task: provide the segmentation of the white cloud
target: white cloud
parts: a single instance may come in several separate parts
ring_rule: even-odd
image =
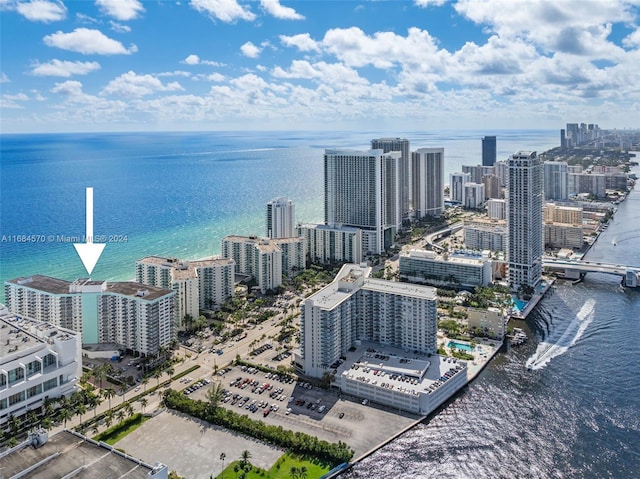
[[[6,94],[2,97],[12,101],[29,101],[29,97],[25,94],[23,93],[19,93],[14,95]]]
[[[137,0],[96,0],[96,4],[104,14],[121,21],[129,21],[136,18],[145,11],[145,10],[141,2]]]
[[[79,96],[83,95],[82,90],[83,86],[81,82],[77,81],[66,81],[61,83],[56,83],[52,89],[51,88],[51,92],[67,96]]]
[[[255,14],[248,9],[242,6],[235,0],[191,0],[190,5],[199,12],[207,14],[211,19],[217,19],[226,23],[234,22],[239,19],[241,20],[252,21],[256,18]]]
[[[290,20],[303,20],[306,18],[304,16],[296,12],[294,8],[283,6],[281,5],[279,0],[260,0],[261,7],[268,13],[274,17],[279,19]]]
[[[188,78],[192,76],[191,72],[178,70],[174,70],[176,71],[166,72],[162,72],[155,75],[158,77],[175,76],[179,76]]]
[[[32,70],[31,73],[36,76],[50,76],[69,77],[73,75],[84,75],[101,68],[98,62],[81,62],[63,61],[54,59],[47,63],[36,64]]]
[[[322,79],[323,82],[328,84],[337,85],[350,83],[355,84],[368,85],[369,81],[359,75],[357,71],[342,64],[336,63],[330,64],[322,61],[312,64],[305,60],[293,60],[288,72],[279,67],[274,68],[272,72],[273,76],[279,78],[316,79]]]
[[[112,30],[119,33],[127,33],[131,32],[131,28],[127,25],[126,25],[110,20],[109,22],[111,30]]]
[[[10,81],[10,80],[7,75],[3,72],[1,73],[0,74],[0,83],[9,83]]]
[[[623,45],[624,45],[629,48],[636,48],[640,47],[640,27],[637,27],[635,31],[630,34],[622,40]]]
[[[148,74],[143,75],[139,75],[132,71],[129,71],[113,80],[102,90],[102,94],[117,95],[128,97],[139,97],[157,92],[183,90],[185,89],[177,82],[172,82],[165,85],[156,77]]]
[[[320,48],[317,42],[311,38],[310,33],[304,33],[291,36],[281,35],[279,37],[282,44],[288,47],[296,47],[300,51],[306,52],[307,51],[314,51],[319,52]]]
[[[44,37],[44,43],[49,46],[77,52],[84,54],[100,54],[104,55],[123,54],[128,54],[137,51],[137,46],[131,45],[128,50],[121,43],[106,36],[98,30],[83,28],[78,28],[70,33],[64,33],[60,31]]]
[[[253,44],[252,42],[248,41],[240,47],[242,54],[247,57],[252,58],[256,58],[259,56],[262,49]]]
[[[16,5],[16,10],[27,19],[31,21],[36,21],[48,23],[62,20],[66,18],[67,9],[62,2],[57,1],[37,0],[33,0],[29,2],[18,2]]]
[[[75,15],[77,21],[82,24],[99,24],[102,23],[98,20],[88,15],[81,13],[77,12]]]
[[[188,65],[207,65],[214,66],[218,67],[225,66],[225,64],[218,62],[200,59],[198,55],[190,54],[185,59],[180,62]]]
[[[425,8],[431,6],[440,6],[444,5],[447,1],[448,0],[414,0],[414,2],[416,6]]]

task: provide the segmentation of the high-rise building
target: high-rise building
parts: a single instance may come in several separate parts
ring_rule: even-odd
[[[471,182],[471,175],[467,173],[460,172],[450,173],[450,193],[449,191],[450,201],[462,204],[464,201],[464,185]]]
[[[497,157],[497,153],[496,136],[486,136],[482,138],[482,166],[492,166],[495,164]]]
[[[489,219],[500,220],[506,220],[506,199],[498,199],[492,198],[487,201],[487,211]]]
[[[485,197],[485,188],[484,184],[480,183],[466,183],[464,187],[464,201],[463,203],[465,208],[476,209],[480,207],[484,203]]]
[[[507,252],[509,283],[512,291],[516,292],[523,288],[535,288],[541,280],[542,268],[542,258],[544,251],[543,211],[543,178],[544,174],[542,162],[535,151],[519,151],[509,158],[507,213],[508,243]]]
[[[416,217],[421,218],[427,216],[441,216],[444,211],[444,148],[421,148],[412,153],[412,160],[413,200],[413,204]]]
[[[80,334],[71,330],[55,326],[48,322],[37,321],[31,318],[11,312],[5,307],[0,308],[0,370],[0,425],[6,424],[11,416],[18,416],[42,406],[46,398],[56,398],[62,396],[69,396],[77,390],[82,371],[81,341]]]
[[[79,279],[72,282],[41,275],[35,275],[5,281],[5,295],[10,313],[28,316],[37,320],[47,320],[57,326],[70,325],[72,330],[81,333],[83,344],[114,343],[124,348],[146,356],[158,354],[161,348],[169,347],[175,336],[175,291],[132,282],[117,282],[95,281],[88,279]]]
[[[418,352],[435,354],[437,350],[437,299],[435,289],[430,287],[368,278],[371,268],[346,263],[331,284],[305,299],[301,307],[301,367],[306,375],[319,378],[359,340],[374,342]]]
[[[273,240],[251,236],[228,236],[222,239],[222,256],[234,260],[236,273],[249,275],[254,278],[263,294],[270,290],[274,290],[282,284],[282,251]]]
[[[380,138],[371,140],[371,149],[382,149],[384,153],[395,151],[401,151],[398,168],[400,213],[405,219],[409,214],[411,210],[411,193],[411,171],[410,164],[411,160],[410,143],[408,139],[400,138]]]
[[[326,149],[324,156],[325,204],[325,225],[342,225],[362,229],[362,241],[363,255],[367,256],[381,253],[386,248],[392,245],[395,235],[401,225],[402,217],[400,210],[398,172],[401,152],[385,153],[380,149],[366,151]]]
[[[268,238],[289,238],[295,236],[295,208],[293,202],[289,199],[285,197],[278,197],[267,203],[266,214],[266,234]]]
[[[500,179],[495,175],[486,175],[482,177],[482,182],[485,187],[485,199],[497,198],[501,198],[502,194],[500,184]]]
[[[194,261],[188,261],[165,257],[151,256],[136,261],[135,268],[135,280],[139,283],[176,291],[176,327],[180,328],[184,326],[185,317],[188,315],[193,318],[197,318],[201,310],[212,309],[219,306],[234,295],[234,260],[223,258],[211,258]]]
[[[351,227],[313,224],[300,224],[298,227],[298,236],[305,238],[306,251],[310,262],[318,264],[329,264],[341,262],[353,263],[358,264],[362,262],[362,232],[360,229]]]
[[[566,162],[544,161],[544,196],[546,200],[566,200],[568,197],[568,179],[569,175],[568,170],[568,165]]]

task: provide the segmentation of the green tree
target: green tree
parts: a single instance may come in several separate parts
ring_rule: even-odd
[[[107,387],[102,393],[106,400],[107,398],[109,402],[109,409],[111,409],[111,399],[117,394],[112,386]]]
[[[243,470],[245,466],[249,464],[250,464],[249,459],[251,458],[251,454],[248,450],[244,450],[241,454],[241,467]]]
[[[145,410],[145,409],[148,404],[148,400],[144,397],[140,399],[140,403],[142,410],[143,414]]]
[[[59,419],[63,421],[64,426],[66,429],[66,425],[67,421],[73,417],[73,413],[72,410],[67,407],[63,407],[58,410],[58,415]]]
[[[306,479],[307,477],[307,473],[308,471],[306,466],[301,466],[299,469],[299,478],[302,479]]]
[[[121,393],[123,401],[123,405],[125,401],[125,394],[127,390],[127,385],[124,383],[122,383],[119,388],[119,392]]]
[[[87,406],[83,403],[77,403],[75,407],[75,412],[79,417],[80,423],[82,423],[82,415],[86,413],[87,411]]]
[[[153,375],[153,376],[157,381],[157,388],[159,385],[159,380],[162,374],[163,373],[159,370],[156,370]]]
[[[298,467],[294,466],[291,466],[290,471],[290,475],[292,479],[297,479],[298,477],[299,471]]]
[[[223,388],[221,382],[216,382],[207,392],[206,398],[207,396],[208,407],[211,412],[215,411],[219,405],[223,397]]]
[[[144,391],[146,394],[146,389],[148,382],[149,384],[149,379],[148,377],[144,377],[141,382],[144,387]]]

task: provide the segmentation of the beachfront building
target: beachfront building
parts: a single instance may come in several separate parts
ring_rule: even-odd
[[[470,251],[462,251],[451,253],[438,254],[432,251],[412,249],[407,252],[401,252],[399,260],[399,273],[401,281],[406,281],[437,286],[451,286],[469,288],[488,285],[492,282],[491,269],[491,259],[481,253]]]
[[[337,226],[317,224],[299,224],[297,230],[299,236],[304,238],[306,249],[307,259],[309,263],[320,264],[332,264],[345,262],[359,264],[362,260],[362,231],[358,228],[343,226]]]
[[[436,352],[437,312],[437,300],[434,288],[369,278],[371,267],[348,264],[343,267],[330,284],[304,300],[302,305],[300,366],[304,373],[312,377],[322,377],[357,341],[368,341],[432,354]]]
[[[8,422],[9,417],[22,415],[43,405],[46,397],[55,398],[70,395],[77,390],[79,378],[82,374],[81,341],[80,334],[65,328],[61,328],[47,322],[38,321],[25,316],[9,312],[8,308],[0,306],[0,427]]]
[[[297,236],[273,239],[273,243],[281,249],[282,253],[282,275],[291,278],[304,270],[306,266],[306,245],[304,237]]]
[[[394,151],[385,153],[380,148],[366,151],[327,149],[324,155],[324,213],[324,223],[328,225],[338,225],[362,229],[362,250],[365,257],[381,253],[393,244],[393,240],[402,223],[399,168],[401,151]]]
[[[482,166],[492,166],[495,164],[497,157],[497,147],[496,136],[486,136],[482,138]]]
[[[413,208],[417,219],[429,216],[440,217],[444,211],[444,148],[420,148],[412,153],[412,162]]]
[[[509,283],[512,291],[517,292],[523,288],[533,289],[540,283],[542,272],[542,256],[544,252],[543,209],[543,179],[544,174],[542,161],[535,151],[519,151],[509,158],[508,196],[507,205],[507,226],[508,230],[507,245],[507,258],[509,266]]]
[[[232,259],[222,258],[213,258],[191,261],[181,260],[174,258],[154,256],[150,256],[139,260],[135,264],[135,280],[139,283],[176,291],[176,328],[184,328],[186,317],[197,318],[202,310],[217,308],[234,295],[234,263]]]
[[[477,209],[484,203],[485,197],[485,188],[484,184],[480,183],[466,183],[464,186],[464,199],[463,204],[465,208],[473,209]]]
[[[411,210],[411,170],[410,165],[411,157],[409,140],[404,138],[399,138],[386,137],[371,140],[371,150],[380,149],[384,152],[382,153],[397,152],[401,153],[398,164],[399,192],[400,213],[402,218],[406,218],[409,214]]]
[[[283,197],[278,197],[268,202],[266,206],[266,236],[269,238],[290,238],[295,236],[295,207],[293,203],[289,198]]]
[[[450,183],[449,192],[450,200],[456,203],[463,204],[465,196],[465,185],[471,182],[471,175],[468,173],[456,172],[450,174]]]
[[[72,282],[41,275],[35,275],[5,281],[5,296],[9,312],[42,321],[48,321],[56,326],[71,329],[81,334],[83,344],[115,343],[128,350],[145,356],[157,354],[161,348],[169,347],[175,336],[175,291],[131,282],[113,282],[78,279]]]

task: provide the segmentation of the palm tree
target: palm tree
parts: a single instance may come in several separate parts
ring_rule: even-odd
[[[148,404],[148,402],[147,398],[144,397],[140,399],[140,402],[143,414],[145,409]]]
[[[53,426],[53,422],[50,417],[44,417],[41,422],[41,427],[48,431],[50,431]]]
[[[105,423],[108,429],[110,427],[113,422],[114,414],[113,410],[109,409],[107,412],[105,419]]]
[[[299,469],[299,478],[302,479],[306,479],[307,477],[307,471],[308,473],[306,466],[301,466]]]
[[[75,414],[79,415],[80,423],[82,423],[82,415],[87,412],[87,406],[83,403],[77,403],[75,407]]]
[[[125,412],[123,408],[122,408],[118,410],[116,414],[116,419],[117,417],[118,422],[122,422],[124,420],[125,416]]]
[[[124,405],[123,408],[127,415],[129,417],[133,416],[134,412],[134,409],[131,403],[127,401]]]
[[[144,391],[146,394],[146,387],[149,382],[149,378],[148,377],[144,377],[141,382],[144,387]]]
[[[174,367],[170,366],[166,371],[170,378],[170,380],[172,380],[172,376],[175,374],[175,370]]]
[[[251,458],[251,454],[248,450],[244,450],[241,454],[241,468],[245,469],[244,468],[245,466],[249,464],[249,459]]]
[[[296,479],[298,476],[299,471],[297,467],[295,466],[291,466],[290,470],[290,474],[293,479]]]
[[[227,455],[223,452],[221,452],[220,455],[220,459],[222,463],[222,471],[224,471],[224,463],[226,456]],[[221,473],[222,475],[222,472]]]
[[[119,390],[122,395],[123,401],[123,405],[125,401],[125,394],[127,390],[127,386],[126,383],[122,383],[120,386]]]
[[[221,382],[218,382],[210,388],[207,392],[207,399],[209,408],[211,412],[215,411],[219,405],[222,399],[223,395],[223,388]]]
[[[111,398],[115,396],[116,393],[113,387],[110,386],[102,392],[103,396],[109,401],[109,409],[111,409]]]
[[[157,381],[157,387],[159,387],[159,380],[162,374],[162,372],[158,370],[156,370],[153,375],[153,376]]]
[[[73,413],[70,408],[64,407],[63,407],[58,410],[58,416],[60,420],[63,420],[64,424],[65,429],[67,421],[73,417]]]
[[[94,409],[94,417],[96,417],[97,413],[97,407],[100,403],[100,401],[99,397],[95,394],[91,393],[88,397],[88,406],[93,409]]]

